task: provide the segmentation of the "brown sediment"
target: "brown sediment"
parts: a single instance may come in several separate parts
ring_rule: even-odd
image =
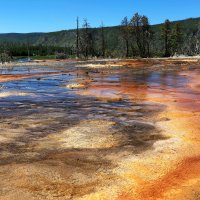
[[[141,195],[141,199],[148,199],[149,197],[153,199],[163,198],[164,199],[173,199],[173,192],[177,191],[181,189],[182,190],[180,195],[184,196],[184,183],[186,183],[185,186],[186,188],[187,182],[188,182],[193,179],[200,181],[200,156],[195,156],[197,157],[192,157],[186,158],[180,162],[176,169],[160,179],[156,181],[152,184],[147,184],[142,186],[145,188],[141,192],[137,192]],[[173,190],[175,191],[171,192],[171,196],[165,197],[166,193],[171,191],[169,190]]]
[[[16,81],[17,80],[26,79],[28,78],[40,76],[51,75],[62,74],[59,72],[44,72],[42,73],[38,73],[22,74],[8,75],[4,74],[2,75],[1,73],[0,78],[0,82]]]
[[[186,158],[178,163],[177,167],[173,170],[165,175],[165,176],[160,178],[160,179],[152,181],[142,181],[138,182],[139,186],[134,192],[135,193],[128,192],[128,191],[121,194],[118,199],[121,200],[131,199],[132,200],[136,199],[141,200],[146,199],[150,200],[163,199],[167,200],[180,199],[185,199],[186,195],[190,197],[195,186],[195,192],[198,193],[200,192],[199,185],[200,187],[200,156],[199,156],[190,157]]]
[[[124,186],[120,189],[123,191],[123,187],[128,188],[123,192],[121,193],[117,199],[130,200],[141,200],[145,199],[154,200],[154,199],[173,200],[196,198],[200,193],[200,164],[199,133],[200,127],[199,123],[200,117],[199,109],[200,101],[199,94],[194,93],[189,89],[194,87],[198,92],[198,84],[197,86],[198,75],[195,75],[195,72],[187,72],[185,75],[192,78],[185,86],[185,90],[183,91],[178,88],[165,88],[161,87],[141,85],[134,84],[133,82],[126,82],[120,81],[120,84],[106,83],[108,84],[95,84],[87,89],[86,91],[79,93],[85,95],[91,95],[101,99],[107,99],[112,98],[112,93],[118,95],[126,95],[130,99],[137,101],[144,100],[150,102],[156,102],[167,106],[167,110],[158,116],[158,120],[161,119],[160,125],[163,129],[163,133],[169,136],[173,139],[180,140],[179,144],[174,143],[173,146],[168,147],[164,145],[162,152],[162,156],[170,156],[173,161],[169,160],[170,161],[163,160],[161,156],[157,157],[155,152],[155,159],[149,163],[141,165],[150,169],[141,175],[147,178],[143,178],[137,175],[138,170],[142,170],[140,163],[137,167],[137,160],[132,168],[133,172],[130,172],[129,175],[125,175],[126,179],[134,182],[133,186]],[[170,150],[174,151],[174,154],[168,154]],[[183,64],[185,64],[190,61],[184,61]],[[161,163],[164,163],[164,167],[161,167]],[[150,173],[153,167],[154,169],[151,175]],[[106,96],[107,91],[110,95]],[[164,117],[168,119],[163,121]],[[152,181],[146,180],[152,178]],[[139,157],[138,159],[144,159]],[[156,178],[155,175],[155,170],[156,172]]]
[[[114,83],[94,83],[93,85],[89,85],[88,89],[83,91],[79,91],[76,93],[83,95],[90,96],[94,96],[103,100],[114,100],[118,101],[122,100],[122,99],[124,95],[128,95],[130,99],[139,100],[143,100],[146,98],[146,94],[149,87],[145,85],[137,85],[132,82],[128,82],[122,81],[118,84]]]
[[[77,99],[70,98],[65,102],[64,98],[53,100],[32,105],[39,111],[39,107],[43,108],[37,115],[31,114],[29,119],[29,113],[21,119],[17,111],[17,116],[6,123],[2,118],[1,129],[1,146],[0,189],[0,197],[4,199],[15,199],[19,196],[23,199],[42,199],[113,200],[180,200],[198,199],[200,192],[200,145],[199,133],[200,127],[199,123],[200,117],[200,99],[197,82],[199,72],[175,73],[170,79],[166,74],[162,75],[155,86],[147,79],[143,82],[133,79],[134,75],[123,69],[110,72],[107,70],[97,71],[79,71],[77,79],[71,81],[88,87],[81,90],[71,91],[80,95]],[[128,65],[132,68],[145,66],[163,62],[187,65],[190,61],[171,60],[167,61],[128,60],[109,64],[126,66]],[[9,81],[32,77],[28,75],[6,77]],[[184,76],[183,86],[177,85],[176,78]],[[109,79],[110,74],[121,74],[119,79]],[[32,76],[43,76],[47,73],[37,73]],[[102,117],[95,120],[95,114]],[[133,117],[124,118],[126,114]],[[116,102],[121,106],[115,107]],[[162,105],[166,105],[164,111]],[[102,109],[97,111],[97,107]],[[21,112],[21,116],[26,113]]]
[[[182,146],[178,148],[176,153],[178,156],[175,163],[166,162],[166,167],[169,170],[163,173],[162,168],[157,168],[158,178],[148,181],[144,179],[140,178],[132,178],[138,183],[137,187],[134,186],[121,194],[118,199],[123,200],[129,199],[136,200],[134,199],[141,200],[145,199],[154,200],[158,199],[161,200],[168,200],[191,199],[198,199],[200,192],[199,185],[200,187],[200,150],[199,146],[200,142],[199,137],[199,133],[200,127],[199,122],[200,118],[199,107],[199,100],[196,96],[196,102],[193,102],[194,95],[192,95],[181,93],[177,88],[172,92],[176,94],[176,98],[171,97],[170,99],[161,98],[151,98],[147,100],[155,102],[163,103],[169,107],[165,112],[161,114],[162,117],[166,117],[170,120],[166,122],[161,122],[162,127],[166,127],[162,130],[173,138],[178,138],[182,140]],[[188,85],[190,87],[192,83],[196,84],[196,80]],[[161,158],[159,162],[164,162]],[[176,146],[173,147],[176,149]]]
[[[159,68],[159,70],[175,69],[179,70],[180,68],[181,67],[187,69],[190,65],[194,66],[196,65],[200,65],[200,59],[196,58],[154,58],[150,59],[149,58],[145,59],[126,59],[116,60],[98,61],[99,60],[88,61],[87,63],[81,62],[76,66],[80,67],[94,69],[113,69],[118,68],[122,69],[125,68],[134,69],[138,69],[142,70],[149,69],[155,70],[155,69]]]

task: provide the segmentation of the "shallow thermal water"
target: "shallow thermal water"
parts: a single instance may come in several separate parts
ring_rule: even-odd
[[[72,67],[15,67],[11,69],[0,69],[0,199],[17,199],[20,195],[20,199],[168,199],[198,199],[200,195],[198,190],[200,173],[199,166],[199,139],[197,134],[199,129],[200,93],[198,82],[200,75],[200,70],[180,72],[167,72],[135,73],[130,70],[119,70],[115,71],[76,69]],[[67,86],[72,83],[85,85],[85,88],[68,88]],[[187,171],[188,163],[192,162],[193,169]],[[186,172],[190,176],[185,176]]]

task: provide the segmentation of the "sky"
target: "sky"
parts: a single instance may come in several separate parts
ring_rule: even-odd
[[[86,17],[92,27],[99,27],[102,22],[103,22],[105,26],[112,26],[119,25],[122,19],[127,15],[130,19],[134,13],[139,12],[140,14],[148,16],[151,24],[155,24],[163,22],[165,19],[176,20],[194,17],[200,17],[200,0],[0,0],[0,33],[19,32],[17,33],[38,32],[50,32],[75,28],[76,24],[76,17],[79,16],[81,22]]]

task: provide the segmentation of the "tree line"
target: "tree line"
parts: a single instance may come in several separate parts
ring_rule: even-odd
[[[56,59],[65,59],[66,57],[66,55],[72,56],[73,54],[73,52],[71,48],[64,46],[66,47],[55,46],[45,45],[39,44],[41,45],[35,45],[27,43],[20,43],[16,42],[16,43],[5,42],[0,45],[0,62],[2,63],[12,61],[16,57],[20,58],[27,57],[39,57],[52,56]]]
[[[97,28],[92,28],[88,20],[84,19],[81,25],[79,18],[76,19],[76,28],[73,32],[73,41],[66,40],[62,45],[59,45],[50,43],[46,43],[46,40],[42,42],[32,43],[27,39],[27,42],[5,42],[0,45],[0,60],[7,60],[2,57],[10,58],[8,59],[18,56],[47,56],[52,55],[59,59],[66,58],[82,58],[87,59],[96,57],[100,58],[115,57],[125,57],[129,58],[136,57],[146,58],[151,57],[166,57],[183,54],[186,55],[195,55],[200,53],[200,26],[197,27],[197,31],[190,31],[186,34],[180,23],[172,23],[167,19],[163,24],[158,26],[159,28],[155,29],[155,26],[151,26],[147,16],[136,13],[129,20],[127,16],[122,19],[120,26],[114,27],[113,28],[105,27],[103,23]],[[63,40],[60,35],[56,40]]]
[[[124,52],[122,52],[121,56],[130,57],[140,57],[144,58],[156,56],[154,54],[154,32],[151,27],[148,17],[137,13],[129,20],[126,16],[122,21],[119,27],[120,31],[120,35],[123,41],[125,48]],[[85,19],[81,30],[79,27],[79,20],[77,17],[76,44],[76,54],[78,58],[82,56],[86,58],[95,56],[99,57],[107,57],[110,55],[107,53],[105,32],[103,24],[102,24],[100,33],[98,51],[95,47],[94,37],[92,33],[92,29],[90,29],[90,26],[87,20]],[[163,49],[163,57],[167,57],[175,55],[181,53],[180,49],[183,42],[183,35],[180,24],[178,23],[172,28],[170,20],[166,20],[163,25],[160,37]]]

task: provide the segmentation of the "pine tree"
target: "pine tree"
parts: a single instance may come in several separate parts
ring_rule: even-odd
[[[200,53],[200,25],[199,23],[198,27],[195,38],[196,44],[196,52],[195,53],[199,55]]]
[[[77,24],[76,37],[76,50],[77,58],[79,58],[79,19],[77,16]]]
[[[106,47],[105,39],[104,26],[104,25],[102,21],[101,28],[101,55],[104,59],[105,55]]]
[[[142,24],[142,31],[143,47],[142,47],[144,52],[144,56],[147,57],[151,56],[150,55],[150,42],[152,38],[153,34],[152,30],[151,32],[149,21],[147,17],[146,16],[142,16],[141,20]]]
[[[166,20],[164,23],[162,31],[162,35],[164,39],[164,45],[165,51],[164,55],[165,57],[169,57],[171,54],[171,49],[170,51],[171,47],[171,24],[169,20]]]
[[[95,56],[94,55],[94,42],[93,35],[90,28],[90,25],[87,19],[84,19],[83,27],[81,31],[81,39],[80,41],[81,51],[84,57],[87,59],[89,55]]]
[[[130,28],[129,21],[127,17],[126,17],[122,20],[121,25],[121,30],[122,38],[124,39],[126,47],[126,57],[129,57],[129,48],[130,32]]]
[[[150,44],[152,33],[150,29],[149,21],[147,17],[146,16],[142,16],[137,13],[136,13],[131,20],[131,22],[130,23],[133,35],[133,39],[134,38],[138,48],[139,55],[142,57],[148,57],[150,54]]]
[[[183,42],[182,38],[183,34],[182,35],[180,24],[177,23],[175,26],[174,31],[173,29],[171,40],[172,50],[174,55],[180,52],[182,42]]]

